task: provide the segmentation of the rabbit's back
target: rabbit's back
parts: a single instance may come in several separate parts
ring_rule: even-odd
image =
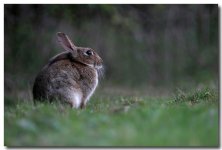
[[[47,99],[51,101],[54,99],[62,99],[66,101],[67,102],[72,101],[73,97],[75,97],[75,99],[80,99],[78,103],[78,106],[81,102],[81,99],[88,99],[96,88],[98,82],[97,79],[97,72],[92,68],[83,64],[80,64],[76,62],[68,60],[61,60],[56,62],[55,62],[44,67],[37,77],[36,78],[34,85],[33,90],[34,99],[42,100],[46,100]]]
[[[79,85],[75,82],[79,79],[80,76],[76,68],[72,67],[72,63],[70,61],[66,60],[62,60],[60,61],[59,61],[49,65],[46,65],[40,72],[37,76],[35,81],[33,89],[33,93],[34,99],[42,100],[46,100],[47,99],[51,100],[54,98],[58,98],[59,96],[57,93],[55,96],[56,91],[64,88],[69,86],[73,86],[77,87]]]

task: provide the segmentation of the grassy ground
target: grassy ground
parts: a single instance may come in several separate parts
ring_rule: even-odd
[[[34,106],[30,100],[17,100],[17,103],[13,103],[13,98],[5,97],[5,111],[4,115],[5,137],[5,145],[8,146],[219,146],[219,120],[218,111],[219,113],[218,103],[219,103],[217,90],[209,88],[202,88],[200,89],[185,91],[179,90],[172,96],[159,97],[153,96],[114,96],[106,94],[105,95],[99,94],[93,96],[86,109],[82,110],[75,110],[61,104],[53,104],[41,103]]]

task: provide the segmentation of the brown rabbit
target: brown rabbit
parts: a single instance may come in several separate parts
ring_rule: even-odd
[[[57,55],[50,59],[49,63],[43,68],[37,76],[34,83],[33,89],[33,93],[34,101],[37,100],[43,101],[46,100],[52,101],[58,99],[66,102],[70,104],[74,108],[84,108],[87,102],[95,90],[98,84],[98,72],[102,67],[102,60],[99,56],[93,49],[89,48],[78,47],[74,45],[66,34],[59,32],[57,36],[59,42],[66,51]]]

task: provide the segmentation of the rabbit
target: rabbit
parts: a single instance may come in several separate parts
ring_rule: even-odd
[[[85,108],[86,104],[94,92],[98,84],[98,73],[103,67],[103,62],[99,55],[91,48],[79,47],[75,46],[66,34],[58,31],[57,36],[58,41],[65,51],[53,57],[49,60],[48,64],[43,67],[43,68],[37,76],[34,82],[33,89],[33,96],[34,102],[39,101],[49,100],[51,102],[56,99],[70,104],[72,108]]]

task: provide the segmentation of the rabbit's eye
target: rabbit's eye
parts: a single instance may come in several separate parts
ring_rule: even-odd
[[[93,52],[91,50],[87,50],[85,53],[85,55],[89,56],[93,55]]]

